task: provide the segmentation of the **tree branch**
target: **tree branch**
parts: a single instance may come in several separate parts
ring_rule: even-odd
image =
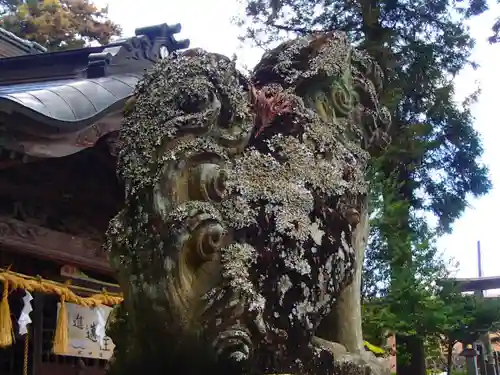
[[[306,28],[296,28],[278,24],[274,23],[270,23],[268,26],[274,27],[280,30],[286,31],[289,32],[294,32],[302,34],[309,34],[320,31],[318,30],[314,30]]]

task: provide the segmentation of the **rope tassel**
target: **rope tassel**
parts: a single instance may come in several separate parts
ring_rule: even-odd
[[[65,297],[63,295],[59,304],[58,316],[56,329],[53,344],[53,352],[56,354],[62,355],[66,353],[68,344],[68,315],[65,302]]]
[[[4,280],[4,287],[2,299],[0,303],[0,347],[3,348],[12,345],[13,341],[13,326],[10,312],[9,301],[8,302],[9,286],[7,280]]]
[[[29,333],[27,332],[24,338],[25,339],[24,344],[24,358],[23,371],[23,375],[28,375],[29,354]]]

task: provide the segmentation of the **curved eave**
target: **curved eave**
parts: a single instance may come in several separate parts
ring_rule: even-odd
[[[43,82],[0,87],[0,113],[3,113],[4,131],[0,138],[1,145],[8,149],[19,151],[34,157],[57,157],[69,155],[92,146],[99,138],[112,131],[118,130],[119,122],[100,121],[120,112],[125,102],[132,94],[141,74],[124,74],[93,79],[76,79],[72,80]]]
[[[44,82],[0,87],[0,111],[9,114],[17,113],[37,121],[40,125],[37,133],[43,132],[49,135],[53,135],[80,130],[104,116],[132,95],[134,88],[141,76],[140,74],[126,74],[92,79],[81,79],[61,81]],[[6,126],[15,130],[18,125],[10,123]]]

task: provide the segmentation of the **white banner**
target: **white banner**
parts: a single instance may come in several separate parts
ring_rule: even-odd
[[[112,309],[106,306],[101,306],[94,308],[89,308],[70,303],[66,303],[66,308],[68,316],[68,343],[67,352],[62,355],[90,358],[104,359],[108,361],[113,352],[114,346],[112,341],[105,333],[105,327],[106,321]],[[59,313],[60,303],[58,306],[58,315]]]

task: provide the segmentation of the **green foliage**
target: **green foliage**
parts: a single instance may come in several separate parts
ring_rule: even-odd
[[[435,244],[435,234],[429,228],[424,219],[412,210],[408,202],[401,200],[398,193],[403,184],[395,173],[388,178],[382,173],[373,173],[371,189],[373,210],[370,242],[366,252],[365,276],[363,280],[363,314],[364,332],[368,339],[379,336],[388,330],[400,333],[425,337],[431,332],[435,332],[436,328],[445,324],[447,312],[445,302],[436,296],[440,288],[435,281],[444,278],[448,275],[446,264],[437,251]],[[402,218],[407,218],[408,222],[402,228],[401,223]],[[379,170],[381,166],[375,166],[375,170]]]
[[[445,284],[439,293],[438,297],[443,300],[446,307],[444,311],[447,315],[446,323],[439,327],[439,334],[446,338],[447,343],[464,342],[469,342],[478,340],[481,334],[490,331],[497,331],[500,327],[500,299],[494,298],[482,298],[484,297],[469,294],[465,295],[457,292],[453,285]]]
[[[496,43],[500,42],[500,17],[497,17],[492,27],[492,34],[489,38],[489,42],[493,44],[494,43]],[[500,4],[500,0],[496,0],[498,1],[496,2]]]
[[[0,0],[1,15],[0,19],[2,27],[22,38],[39,43],[50,50],[55,50],[75,48],[81,48],[87,43],[94,41],[104,44],[109,43],[111,37],[121,35],[121,28],[107,18],[107,9],[98,9],[92,1],[86,0],[29,0],[25,1],[17,0]]]
[[[374,173],[372,177],[372,223],[370,241],[366,254],[365,277],[363,281],[363,329],[365,337],[371,342],[382,343],[385,334],[389,331],[425,338],[427,356],[439,356],[443,343],[472,340],[477,339],[484,331],[497,329],[500,318],[500,300],[479,298],[474,295],[463,295],[452,282],[443,282],[449,275],[449,265],[442,259],[435,246],[436,233],[430,230],[424,219],[405,202],[400,200],[397,193],[402,183],[397,181],[397,175],[391,174],[392,178],[386,179],[382,173]],[[407,231],[400,227],[400,221],[409,209],[409,214]],[[402,353],[398,361],[404,361],[406,353]]]

